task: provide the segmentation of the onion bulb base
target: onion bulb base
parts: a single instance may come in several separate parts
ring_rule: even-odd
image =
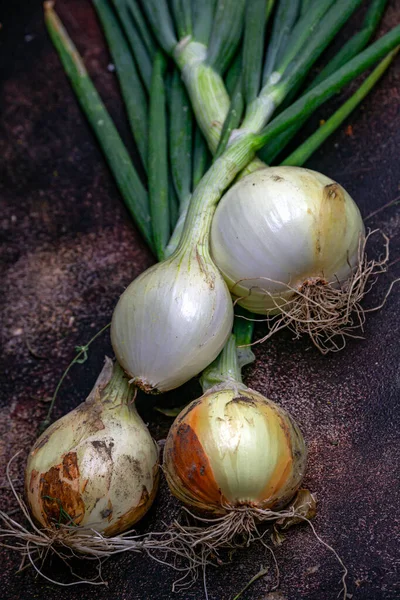
[[[170,531],[138,534],[133,530],[109,537],[91,527],[76,526],[72,523],[60,523],[58,528],[46,527],[38,527],[31,515],[25,502],[15,489],[10,472],[10,467],[20,451],[9,460],[6,471],[7,480],[26,525],[22,525],[16,518],[0,510],[0,546],[17,551],[21,556],[20,571],[30,564],[39,576],[56,585],[66,586],[79,584],[108,585],[102,576],[101,564],[111,556],[127,552],[140,552],[158,561],[160,556],[164,564],[176,569],[176,558],[181,560],[179,579],[173,585],[172,590],[189,587],[195,581],[196,571],[195,567],[199,562],[195,550],[179,539],[176,532]],[[62,560],[66,564],[68,576],[62,581],[54,579],[51,569],[46,569],[45,564],[53,556]],[[82,575],[75,572],[77,556],[82,567]],[[74,561],[74,569],[71,568],[71,561]],[[94,559],[96,569],[92,568]]]
[[[296,339],[305,334],[309,335],[312,342],[322,354],[341,351],[345,346],[348,338],[361,338],[367,312],[372,309],[365,309],[361,303],[373,284],[376,276],[386,272],[389,258],[389,240],[386,235],[382,233],[384,241],[384,256],[376,260],[367,258],[366,246],[371,236],[378,230],[369,233],[364,237],[360,238],[357,265],[347,280],[334,285],[320,277],[310,278],[304,281],[300,288],[296,289],[287,284],[287,289],[293,294],[283,301],[270,295],[271,301],[275,303],[277,309],[268,311],[269,330],[267,334],[253,343],[263,343],[281,329],[287,328],[294,333]],[[246,297],[235,299],[241,306],[246,307]],[[391,286],[381,305],[371,310],[376,310],[382,307],[391,290]],[[269,292],[263,289],[264,294]]]

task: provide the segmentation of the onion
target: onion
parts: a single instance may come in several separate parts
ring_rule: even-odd
[[[289,414],[269,399],[244,385],[241,379],[241,367],[253,360],[254,356],[248,347],[241,351],[235,344],[247,342],[252,330],[241,319],[235,319],[235,335],[231,336],[220,355],[204,373],[201,379],[204,394],[181,411],[170,430],[165,444],[163,469],[171,492],[183,502],[194,523],[189,520],[184,525],[175,520],[172,530],[176,532],[176,541],[191,549],[196,549],[204,573],[207,564],[218,561],[219,550],[246,547],[253,541],[260,541],[274,557],[273,549],[268,545],[268,539],[279,545],[283,540],[282,532],[299,523],[308,523],[317,541],[332,552],[343,569],[343,588],[345,594],[347,570],[336,551],[319,536],[310,520],[316,515],[316,499],[308,490],[300,488],[306,466],[307,452],[304,439],[296,423]],[[259,528],[261,523],[274,524],[268,537]],[[194,573],[200,565],[190,557]],[[279,570],[274,556],[278,580]]]
[[[295,421],[282,409],[259,393],[232,379],[224,382],[212,388],[182,411],[175,421],[168,435],[164,451],[164,470],[170,490],[178,498],[190,509],[213,519],[209,528],[192,528],[184,533],[197,543],[207,539],[211,533],[213,549],[232,542],[237,533],[246,533],[250,536],[257,531],[257,523],[267,520],[273,520],[286,515],[284,508],[293,497],[301,484],[306,464],[306,446],[302,435]]]
[[[254,149],[247,138],[234,142],[213,165],[202,179],[193,194],[179,246],[169,258],[147,270],[129,285],[120,298],[113,314],[111,329],[111,340],[117,358],[135,385],[147,392],[164,392],[181,385],[199,373],[217,357],[229,337],[233,323],[233,308],[230,294],[223,278],[211,258],[209,248],[209,238],[212,219],[217,204],[223,192],[254,153]]]
[[[232,301],[226,285],[218,270],[209,257],[207,248],[203,254],[196,249],[192,251],[177,252],[169,259],[150,268],[131,283],[120,298],[113,315],[111,333],[113,347],[118,360],[135,385],[147,392],[163,392],[180,386],[204,369],[220,352],[231,331],[233,319]]]
[[[27,503],[34,518],[43,528],[57,529],[62,524],[90,528],[107,536],[117,535],[138,521],[149,509],[155,497],[159,476],[158,453],[157,447],[131,400],[133,391],[129,386],[119,366],[108,359],[91,393],[85,402],[50,426],[38,439],[30,452],[26,468],[25,483]]]
[[[206,513],[225,514],[229,509],[246,506],[263,509],[279,509],[286,505],[298,489],[304,474],[306,459],[305,443],[299,428],[289,414],[259,393],[236,382],[227,382],[211,389],[181,412],[175,421],[167,437],[164,454],[164,469],[170,489],[179,499],[190,507]]]
[[[363,295],[369,267],[363,263],[363,245],[365,230],[359,210],[352,198],[341,186],[324,175],[307,169],[295,167],[275,167],[258,170],[240,180],[225,194],[216,211],[212,225],[211,244],[213,259],[223,274],[228,286],[240,305],[255,313],[271,315],[279,314],[284,316],[284,321],[278,321],[278,326],[292,324],[297,332],[307,331],[322,350],[335,349],[321,341],[320,333],[325,330],[327,339],[342,331],[349,324],[351,310],[358,307],[358,302]]]

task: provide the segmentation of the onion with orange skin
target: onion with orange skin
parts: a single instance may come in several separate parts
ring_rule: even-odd
[[[171,492],[187,506],[199,512],[218,516],[226,514],[233,509],[247,508],[264,511],[277,511],[285,507],[298,490],[304,474],[306,461],[306,446],[298,426],[288,413],[260,394],[235,381],[227,381],[211,389],[184,409],[176,419],[169,433],[164,450],[164,469]]]

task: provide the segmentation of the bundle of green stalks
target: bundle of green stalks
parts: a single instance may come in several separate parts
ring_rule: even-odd
[[[129,285],[119,300],[112,317],[111,337],[117,363],[101,376],[87,402],[42,435],[31,452],[26,474],[28,502],[36,535],[2,515],[6,525],[1,535],[17,535],[25,552],[35,544],[40,559],[45,547],[59,547],[99,558],[129,550],[172,555],[173,566],[183,571],[183,586],[187,585],[187,575],[209,563],[221,551],[264,539],[258,528],[265,522],[282,528],[311,519],[315,512],[314,496],[300,488],[305,469],[306,446],[298,426],[289,414],[242,382],[241,369],[252,360],[254,314],[265,316],[270,325],[264,340],[283,327],[290,327],[297,337],[306,333],[323,353],[344,348],[347,336],[356,337],[366,318],[361,302],[369,286],[370,277],[386,270],[388,251],[382,259],[368,260],[364,249],[368,238],[357,205],[340,184],[319,173],[301,167],[363,100],[396,57],[400,41],[400,25],[368,46],[382,16],[387,1],[370,1],[361,28],[313,78],[312,68],[362,1],[354,0],[93,0],[116,70],[131,131],[141,163],[140,175],[51,2],[45,2],[45,21],[52,40],[82,108],[91,125],[132,218],[158,262]],[[158,456],[143,422],[132,407],[136,392],[159,393],[176,388],[200,373],[204,395],[179,413],[167,439],[163,468],[171,491],[201,523],[186,525],[176,522],[169,532],[141,537],[123,533],[145,513],[154,498],[158,480]],[[99,487],[95,483],[90,498],[76,488],[66,511],[62,486],[52,486],[48,474],[87,465],[86,440],[100,434],[98,444],[114,443],[114,429],[123,421],[127,440],[134,434],[145,459],[136,482],[133,506],[121,506],[119,516],[110,511],[106,492],[101,513],[90,504]],[[364,72],[372,69],[357,89],[318,130],[289,154],[297,133],[318,108]],[[42,448],[54,438],[55,461],[42,457]],[[95,429],[101,411],[110,431]],[[61,450],[56,433],[71,427],[74,434],[65,434]],[[115,462],[112,477],[118,483],[121,472]],[[188,561],[189,567],[177,567],[176,560]],[[122,405],[123,414],[106,412]],[[96,482],[95,471],[86,476]],[[342,591],[346,597],[345,570]],[[30,514],[21,501],[25,516]]]

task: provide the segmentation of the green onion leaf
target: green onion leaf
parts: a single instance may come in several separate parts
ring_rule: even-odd
[[[126,3],[126,4],[132,19],[139,34],[146,48],[148,54],[151,60],[153,60],[157,49],[155,41],[153,36],[148,26],[136,1],[137,0],[121,0]]]
[[[314,34],[322,18],[335,0],[321,0],[313,4],[304,16],[299,19],[293,29],[290,35],[287,43],[287,47],[280,52],[277,58],[277,66],[275,70],[281,74],[283,74],[288,66],[297,56],[299,52],[301,52],[303,47]]]
[[[113,61],[115,65],[132,133],[136,143],[144,166],[146,166],[147,160],[147,122],[148,118],[147,111],[147,98],[141,82],[126,39],[120,28],[119,23],[112,9],[106,0],[92,0],[96,9],[103,27]]]
[[[195,40],[206,45],[208,44],[211,33],[214,17],[216,2],[216,0],[192,0],[193,28],[193,36]]]
[[[299,0],[281,0],[278,5],[273,23],[272,34],[268,46],[265,60],[262,83],[263,87],[266,84],[270,76],[275,69],[277,57],[282,48],[285,48],[289,36],[297,17],[299,8]]]
[[[381,19],[388,0],[373,0],[366,14],[361,30],[350,39],[340,50],[312,82],[313,87],[325,79],[350,60],[360,52],[367,44],[377,27]]]
[[[79,53],[71,40],[54,10],[52,1],[44,3],[46,26],[83,111],[91,125],[103,150],[106,159],[129,211],[150,248],[154,250],[149,211],[149,206],[147,193],[137,174],[130,157],[119,135],[117,130],[87,72]]]
[[[192,112],[190,103],[185,89],[182,83],[179,71],[175,70],[173,74],[170,93],[170,145],[170,159],[172,175],[175,188],[180,204],[191,194],[192,166]]]
[[[238,45],[240,41],[243,25],[246,0],[218,0],[212,31],[208,47],[207,59],[207,63],[220,73],[224,73],[231,61]]]
[[[195,189],[206,171],[211,160],[210,155],[207,144],[202,133],[198,127],[196,127],[194,138],[193,159],[192,188],[192,193]]]
[[[118,15],[137,65],[141,77],[147,91],[148,93],[150,91],[152,67],[152,58],[149,54],[143,41],[133,22],[131,14],[124,0],[113,0],[114,7]]]
[[[232,131],[239,126],[244,108],[244,100],[242,90],[242,80],[239,78],[235,89],[232,95],[228,113],[223,125],[220,138],[214,158],[215,160],[222,154],[226,147]]]
[[[384,73],[398,52],[399,48],[393,51],[382,61],[362,84],[359,88],[323,125],[290,155],[280,164],[299,166],[303,165],[307,160],[320,146],[343,122],[365,97]]]
[[[342,67],[334,74],[304,95],[291,106],[284,111],[269,124],[261,133],[257,138],[256,147],[260,148],[298,120],[307,117],[323,103],[339,91],[345,85],[355,78],[385,56],[400,44],[400,24]]]
[[[243,55],[243,70],[242,74],[243,84],[243,92],[246,103],[250,103],[258,94],[260,87],[263,54],[264,50],[264,34],[266,25],[265,20],[265,0],[254,0],[247,3],[245,19]]]
[[[143,0],[142,5],[148,20],[157,39],[162,49],[169,55],[172,53],[177,44],[177,40],[172,20],[166,0]]]
[[[179,39],[182,39],[192,34],[192,6],[190,0],[172,0],[172,7],[174,16],[174,20],[176,24],[178,33]]]
[[[164,258],[164,251],[170,235],[170,224],[168,194],[168,156],[166,122],[166,107],[164,79],[163,79],[166,63],[164,56],[159,51],[155,56],[153,68],[150,97],[149,128],[149,142],[148,175],[150,211],[152,222],[154,243],[157,256],[160,261]]]

